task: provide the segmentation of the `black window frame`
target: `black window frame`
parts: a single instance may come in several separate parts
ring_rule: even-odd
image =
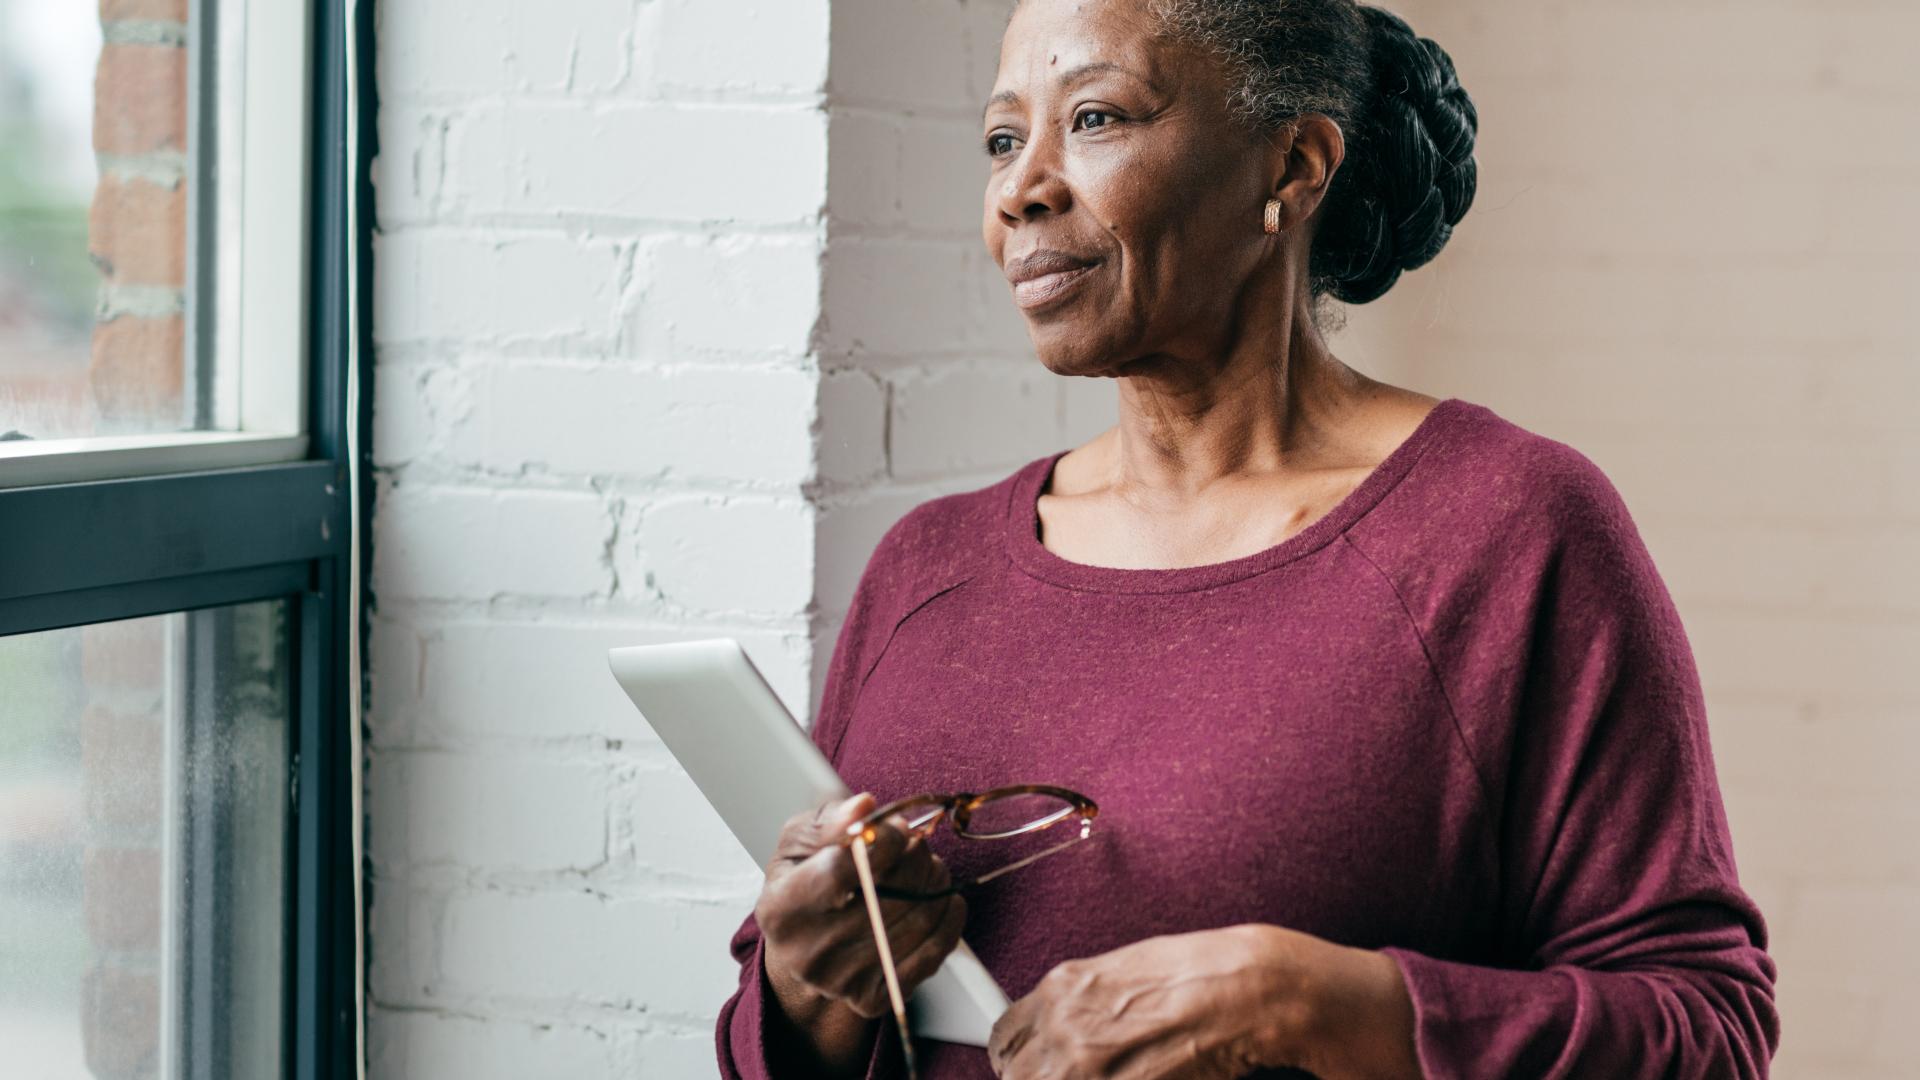
[[[364,679],[352,664],[351,621],[364,610],[355,601],[354,545],[366,552],[368,514],[354,513],[353,498],[369,509],[369,389],[361,379],[357,401],[349,400],[349,363],[368,349],[372,124],[372,4],[351,0],[313,0],[307,323],[307,458],[293,463],[0,489],[0,637],[176,612],[201,612],[255,601],[284,600],[287,606],[290,694],[285,954],[284,1075],[292,1080],[345,1080],[360,1074],[359,909],[355,875],[353,730]],[[347,96],[347,35],[355,43],[355,97]],[[188,1061],[188,1076],[213,1076],[218,1062]],[[360,209],[350,236],[348,194]],[[349,296],[349,257],[360,268]],[[349,161],[349,129],[357,152]]]

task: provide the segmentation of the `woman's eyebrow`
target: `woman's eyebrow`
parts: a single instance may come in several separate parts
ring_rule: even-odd
[[[1055,81],[1062,86],[1067,86],[1084,80],[1092,75],[1110,71],[1122,74],[1151,86],[1151,81],[1122,65],[1109,61],[1088,61],[1062,72]],[[1020,99],[1019,92],[1010,89],[998,92],[989,98],[983,111],[982,118],[997,105],[1017,103]]]

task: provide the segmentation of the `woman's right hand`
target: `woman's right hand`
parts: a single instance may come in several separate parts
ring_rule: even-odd
[[[888,1014],[892,1009],[851,850],[838,842],[849,826],[874,809],[874,796],[864,791],[846,800],[832,800],[792,816],[783,826],[754,913],[765,943],[764,958],[770,982],[788,1008],[804,1004],[790,995],[810,996],[813,1004],[838,1001],[868,1021]],[[959,941],[967,907],[959,895],[930,900],[879,899],[880,906],[903,996],[933,974]],[[875,882],[905,889],[931,891],[946,887],[951,879],[943,862],[917,837],[909,839],[897,814],[878,826],[868,853]]]

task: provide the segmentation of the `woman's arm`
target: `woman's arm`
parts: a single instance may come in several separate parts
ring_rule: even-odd
[[[1348,948],[1335,953],[1314,972],[1309,1002],[1298,1014],[1307,1018],[1301,1031],[1290,1032],[1294,1045],[1281,1047],[1266,1056],[1265,1061],[1298,1063],[1323,1080],[1423,1080],[1416,1044],[1416,1010],[1396,960],[1382,951]]]
[[[1592,463],[1573,455],[1573,466],[1539,509],[1560,524],[1530,622],[1525,683],[1509,748],[1482,748],[1482,761],[1505,763],[1500,803],[1502,966],[1488,966],[1392,946],[1381,951],[1399,966],[1412,1009],[1414,1046],[1427,1077],[1765,1077],[1780,1034],[1773,990],[1776,974],[1762,914],[1740,885],[1713,762],[1701,685],[1678,613],[1618,493]],[[1401,1005],[1387,1000],[1388,1017],[1364,1016],[1351,1029],[1377,1030],[1406,1018]]]

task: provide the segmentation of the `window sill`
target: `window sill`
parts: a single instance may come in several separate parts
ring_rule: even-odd
[[[174,432],[160,434],[108,436],[43,440],[19,440],[0,442],[0,488],[117,479],[191,471],[288,462],[302,459],[307,451],[307,436],[240,432]]]

